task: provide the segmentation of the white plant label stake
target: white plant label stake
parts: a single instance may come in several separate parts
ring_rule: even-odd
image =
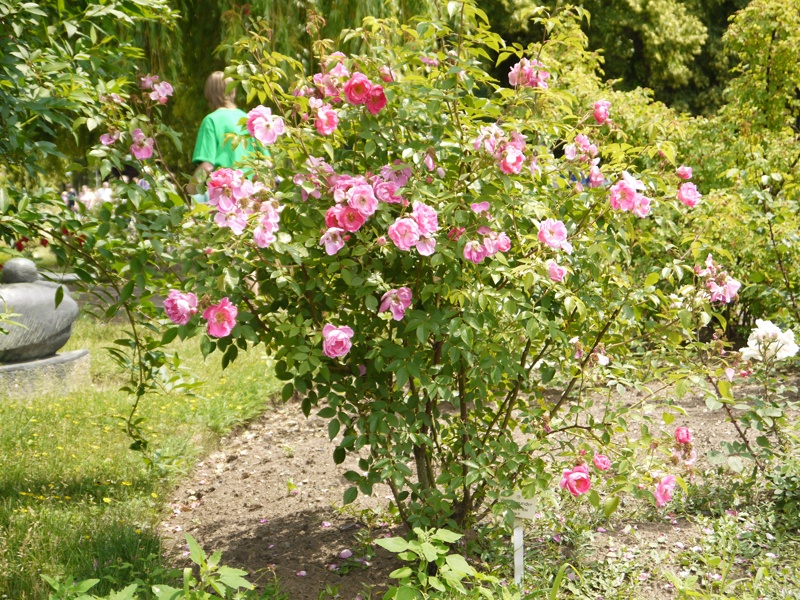
[[[526,499],[518,492],[516,492],[509,498],[520,505],[520,509],[514,511],[514,527],[512,540],[514,556],[514,581],[518,586],[522,581],[524,573],[524,552],[523,531],[524,519],[534,519],[537,511],[537,508],[535,499]]]

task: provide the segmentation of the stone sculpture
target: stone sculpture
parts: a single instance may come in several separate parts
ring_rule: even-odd
[[[11,321],[22,326],[6,325],[7,334],[0,333],[0,363],[12,363],[35,360],[52,356],[68,342],[72,332],[72,325],[79,313],[78,306],[65,287],[61,303],[56,308],[56,294],[60,284],[44,280],[38,272],[33,262],[23,258],[13,258],[6,262],[0,274],[0,309],[4,304],[6,312],[15,313]]]

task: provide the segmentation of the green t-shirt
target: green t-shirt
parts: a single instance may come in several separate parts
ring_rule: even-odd
[[[248,143],[242,142],[233,148],[230,140],[226,140],[226,135],[232,133],[243,136],[247,131],[239,125],[239,121],[247,116],[245,112],[237,108],[232,109],[220,108],[211,113],[204,118],[199,129],[192,159],[194,163],[209,162],[216,168],[232,167],[249,153]],[[247,141],[252,144],[252,139]]]

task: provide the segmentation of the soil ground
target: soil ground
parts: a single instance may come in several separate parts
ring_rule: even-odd
[[[184,532],[192,534],[207,552],[222,550],[224,564],[247,570],[253,582],[273,569],[290,600],[317,600],[326,586],[337,586],[341,598],[350,600],[372,588],[372,598],[382,597],[391,571],[400,566],[395,557],[379,548],[376,556],[365,566],[353,561],[361,557],[358,540],[367,534],[372,538],[397,534],[384,525],[367,533],[357,514],[367,508],[379,513],[388,506],[388,488],[376,486],[372,497],[360,496],[351,508],[340,510],[343,492],[350,484],[342,476],[345,471],[358,468],[351,456],[341,465],[333,465],[332,454],[335,444],[328,439],[326,422],[316,417],[306,419],[295,402],[272,410],[231,437],[223,439],[218,450],[207,457],[174,493],[172,514],[162,525],[165,544],[179,566],[187,565]],[[600,554],[617,551],[620,544],[662,549],[668,551],[678,541],[685,542],[693,537],[693,526],[684,520],[671,523],[612,523],[607,531],[599,532],[593,545]],[[704,470],[703,457],[723,440],[735,438],[733,426],[725,420],[723,411],[709,412],[701,398],[687,394],[680,402],[687,415],[679,415],[667,429],[670,435],[676,426],[689,426],[695,434],[695,447],[699,456],[698,471]],[[661,581],[645,582],[640,589],[650,598],[673,598]],[[653,417],[659,422],[663,407],[652,407]],[[354,553],[348,562],[338,557],[346,549]],[[622,401],[633,402],[639,399],[633,393]]]

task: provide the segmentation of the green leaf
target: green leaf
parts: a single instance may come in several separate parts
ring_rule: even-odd
[[[435,540],[441,541],[447,544],[451,544],[454,543],[463,537],[463,535],[446,529],[437,529],[435,533],[430,537]]]
[[[728,400],[734,400],[732,393],[732,387],[731,382],[723,379],[719,381],[718,386],[720,393],[722,397]]]
[[[55,308],[57,309],[62,302],[64,297],[64,287],[61,285],[59,285],[56,291],[55,296]]]
[[[287,402],[291,398],[294,393],[294,386],[292,382],[288,382],[282,387],[281,397],[283,402]]]
[[[204,335],[200,343],[200,348],[203,358],[206,358],[216,347],[216,342],[206,335]]]
[[[358,491],[357,487],[350,487],[344,492],[343,497],[343,503],[346,505],[352,503],[356,499],[358,495]]]
[[[413,588],[406,586],[401,586],[397,591],[395,595],[394,600],[420,600],[422,597],[418,591]]]
[[[206,554],[200,546],[196,541],[188,532],[185,536],[190,552],[190,559],[197,565],[203,565],[206,559]]]
[[[617,496],[611,496],[607,498],[603,505],[603,512],[606,519],[609,519],[612,514],[616,511],[620,504],[620,498]]]
[[[455,554],[446,556],[445,561],[453,570],[460,574],[471,576],[475,575],[475,569],[470,565],[467,562],[461,555],[453,555]]]
[[[660,278],[660,274],[657,272],[650,272],[645,279],[644,286],[647,287],[654,286],[658,282]]]
[[[589,502],[594,508],[599,509],[600,507],[600,499],[599,495],[596,490],[593,489],[588,492],[587,497]]]
[[[395,579],[402,579],[411,576],[413,572],[411,568],[406,566],[401,568],[397,569],[389,574],[389,577]]]
[[[380,546],[393,553],[398,553],[407,551],[409,547],[408,543],[405,539],[398,537],[394,537],[390,538],[378,539],[375,543]]]
[[[244,589],[251,590],[255,587],[242,576],[247,575],[246,571],[225,566],[223,566],[218,569],[219,581],[228,587],[234,590]]]

